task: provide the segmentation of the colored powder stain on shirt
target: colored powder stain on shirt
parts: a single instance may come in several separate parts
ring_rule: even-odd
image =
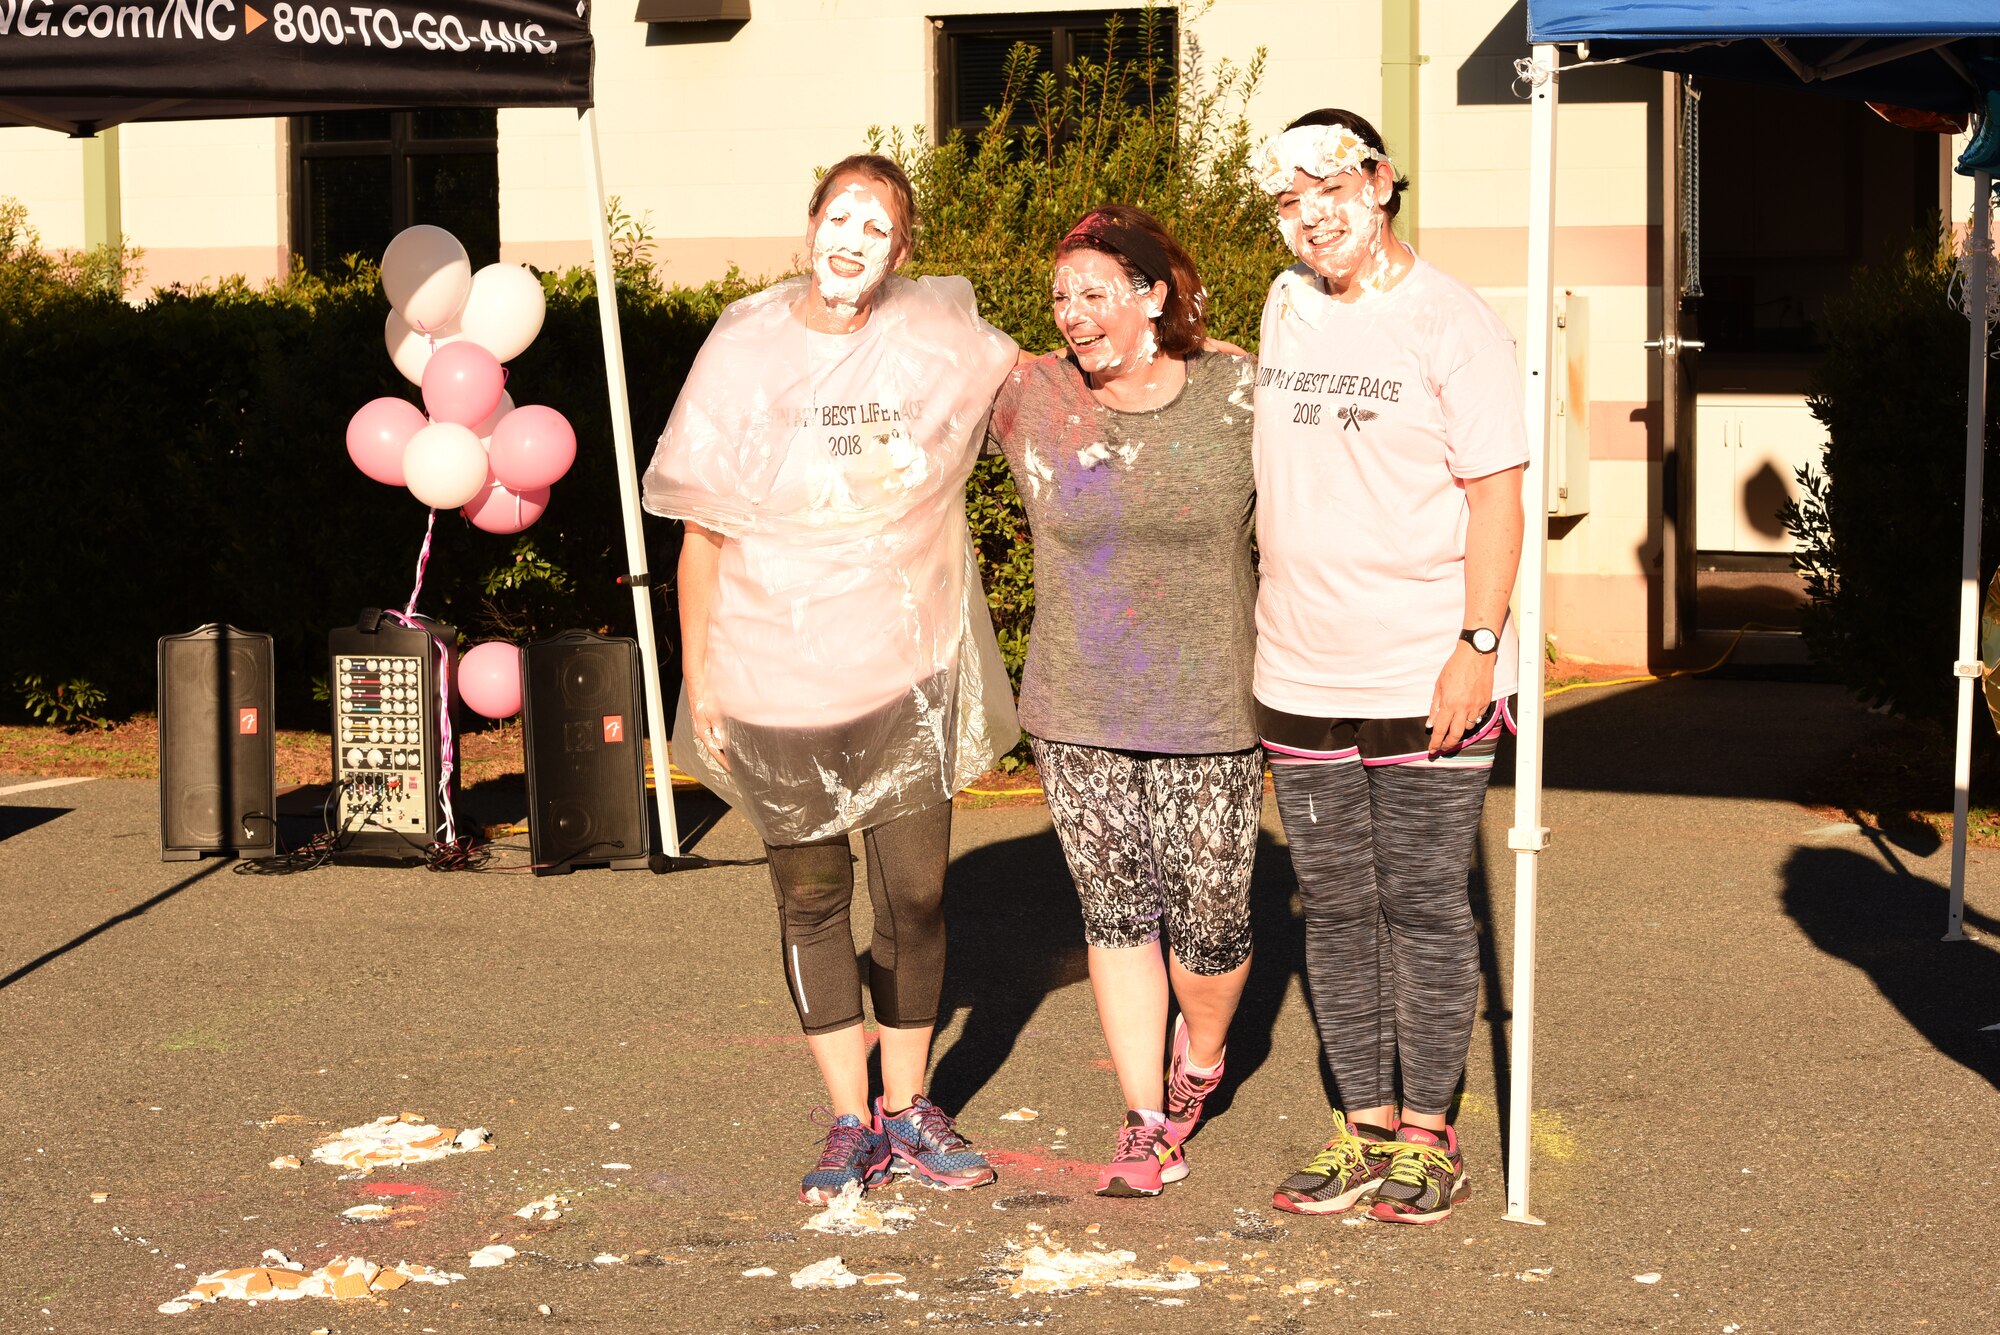
[[[1018,479],[1029,466],[1027,447],[1053,468],[1057,485],[1021,494],[1035,544],[1036,611],[1021,695],[1022,726],[1043,738],[1086,745],[1176,754],[1200,754],[1247,749],[1257,740],[1249,693],[1255,589],[1249,542],[1252,494],[1249,415],[1227,401],[1254,376],[1246,360],[1203,354],[1189,359],[1187,385],[1174,401],[1153,413],[1122,414],[1098,406],[1072,361],[1049,358],[1023,368],[1001,389],[989,429],[989,441],[1007,455]],[[1105,456],[1092,463],[1081,458],[1100,445]]]

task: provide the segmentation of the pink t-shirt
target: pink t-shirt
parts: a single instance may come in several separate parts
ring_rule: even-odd
[[[1469,515],[1462,480],[1487,476],[1528,460],[1521,383],[1508,328],[1470,288],[1420,260],[1397,286],[1350,304],[1331,300],[1303,264],[1279,276],[1264,305],[1255,404],[1255,463],[1260,567],[1254,695],[1264,704],[1287,713],[1326,718],[1403,718],[1428,714],[1436,682],[1465,624],[1464,555]],[[1496,699],[1515,690],[1517,648],[1511,620],[1502,631],[1493,684]]]

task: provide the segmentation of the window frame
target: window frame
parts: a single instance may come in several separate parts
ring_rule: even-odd
[[[390,116],[388,138],[314,141],[309,137],[311,114],[288,117],[290,204],[290,252],[311,272],[327,272],[312,249],[313,234],[308,197],[309,162],[315,159],[350,158],[388,158],[390,163],[390,232],[392,236],[411,225],[414,159],[429,156],[491,156],[495,161],[495,235],[499,232],[497,109],[477,108],[495,111],[495,130],[491,136],[423,137],[415,133],[416,110],[370,109]],[[341,257],[326,257],[329,265]]]
[[[1143,19],[1145,5],[1096,9],[939,16],[933,19],[934,67],[933,137],[940,144],[955,130],[964,130],[969,137],[984,127],[984,119],[963,123],[956,118],[959,75],[955,41],[964,36],[1017,36],[1017,40],[1039,34],[1051,35],[1051,66],[1060,88],[1068,83],[1068,70],[1078,56],[1075,38],[1078,33],[1101,34],[1112,16],[1125,21],[1127,32],[1135,32]],[[1157,11],[1171,28],[1167,59],[1171,76],[1178,81],[1181,26],[1177,10],[1161,5]]]

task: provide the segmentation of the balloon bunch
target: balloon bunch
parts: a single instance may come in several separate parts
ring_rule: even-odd
[[[384,483],[403,486],[432,509],[460,509],[473,526],[499,535],[522,532],[539,518],[548,504],[550,488],[572,465],[576,450],[575,432],[559,411],[539,405],[517,407],[506,391],[504,365],[531,345],[545,319],[545,297],[539,279],[525,267],[493,263],[474,272],[463,245],[446,229],[418,224],[396,235],[383,255],[381,277],[392,307],[385,328],[386,349],[399,371],[422,391],[423,409],[400,397],[377,397],[352,417],[345,437],[350,457],[366,476]]]

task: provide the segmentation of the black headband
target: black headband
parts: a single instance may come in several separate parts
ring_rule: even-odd
[[[1142,230],[1121,224],[1111,217],[1099,212],[1085,214],[1058,247],[1059,252],[1081,247],[1109,252],[1129,261],[1151,282],[1171,281],[1172,267],[1165,249],[1150,235]]]

